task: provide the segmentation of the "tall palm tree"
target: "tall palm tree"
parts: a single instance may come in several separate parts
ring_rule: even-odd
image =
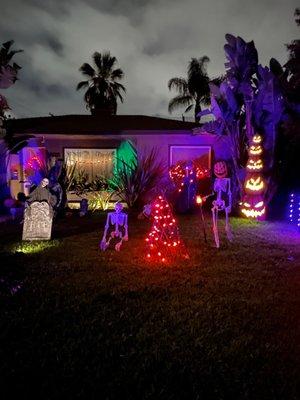
[[[119,99],[122,103],[123,101],[122,93],[126,92],[125,87],[119,82],[124,76],[122,69],[118,68],[114,69],[118,60],[115,57],[111,56],[109,51],[101,53],[95,51],[92,57],[95,65],[95,69],[89,63],[84,63],[79,69],[84,75],[88,77],[88,80],[79,82],[77,86],[77,91],[83,88],[87,88],[84,97],[86,103],[86,107],[90,110],[92,114],[96,114],[100,110],[104,110],[108,111],[112,114],[116,114],[117,110],[117,103]]]
[[[196,58],[192,58],[188,66],[188,71],[187,78],[179,77],[171,78],[168,83],[169,90],[175,89],[179,94],[169,101],[168,109],[171,114],[176,108],[186,107],[184,113],[189,111],[194,107],[195,122],[199,122],[200,118],[196,116],[201,110],[201,105],[210,105],[210,93],[209,84],[210,80],[207,74],[207,69],[206,71],[207,63],[211,60],[206,56],[197,59]]]

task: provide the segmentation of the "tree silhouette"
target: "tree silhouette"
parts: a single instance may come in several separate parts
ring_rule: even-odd
[[[195,121],[199,122],[200,118],[198,114],[201,110],[201,105],[210,105],[210,89],[209,87],[210,79],[207,74],[207,65],[210,60],[206,55],[200,58],[192,58],[188,66],[188,71],[187,78],[179,77],[171,78],[168,83],[169,90],[174,90],[178,92],[177,96],[170,100],[168,109],[171,114],[176,109],[182,107],[186,107],[184,114],[194,108]],[[217,78],[218,82],[221,78]]]
[[[111,114],[117,114],[117,104],[119,99],[122,103],[123,101],[122,93],[126,92],[125,88],[119,81],[125,76],[121,68],[114,68],[117,63],[116,57],[111,56],[109,51],[101,53],[95,51],[92,56],[95,67],[94,69],[89,63],[84,63],[79,69],[88,79],[78,83],[77,90],[87,88],[84,97],[86,103],[86,107],[90,110],[92,114],[96,114],[99,111],[105,110]]]

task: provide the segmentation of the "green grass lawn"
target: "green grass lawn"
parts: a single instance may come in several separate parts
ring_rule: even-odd
[[[190,253],[190,260],[174,260],[173,265],[155,265],[145,260],[145,236],[150,227],[149,222],[130,217],[130,239],[119,253],[109,249],[103,253],[97,248],[104,224],[104,215],[97,214],[82,219],[74,217],[57,222],[54,228],[53,241],[28,245],[21,242],[21,224],[2,224],[0,237],[4,247],[1,256],[0,277],[2,282],[0,298],[0,369],[1,393],[9,389],[8,400],[16,392],[22,393],[20,398],[63,399],[255,399],[290,400],[299,398],[300,330],[300,234],[284,223],[257,223],[240,219],[231,219],[235,238],[234,243],[227,243],[222,229],[220,250],[214,248],[209,224],[209,244],[204,243],[199,224],[199,216],[180,216],[179,223],[182,237]],[[22,287],[13,294],[5,282]]]

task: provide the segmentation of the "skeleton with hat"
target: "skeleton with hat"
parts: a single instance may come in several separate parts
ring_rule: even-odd
[[[232,204],[231,181],[228,175],[228,170],[227,165],[225,161],[217,161],[214,166],[214,173],[216,177],[214,183],[213,189],[216,194],[216,198],[213,202],[212,213],[213,226],[213,230],[216,246],[218,249],[220,245],[218,227],[218,215],[219,211],[224,211],[226,220],[225,224],[225,228],[228,240],[232,241],[233,238],[229,221],[229,214],[231,211]]]

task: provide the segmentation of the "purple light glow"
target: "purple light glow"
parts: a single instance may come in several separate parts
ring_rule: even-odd
[[[300,194],[298,193],[291,193],[289,197],[289,211],[288,217],[290,222],[296,225],[297,225],[298,228],[300,228]]]

